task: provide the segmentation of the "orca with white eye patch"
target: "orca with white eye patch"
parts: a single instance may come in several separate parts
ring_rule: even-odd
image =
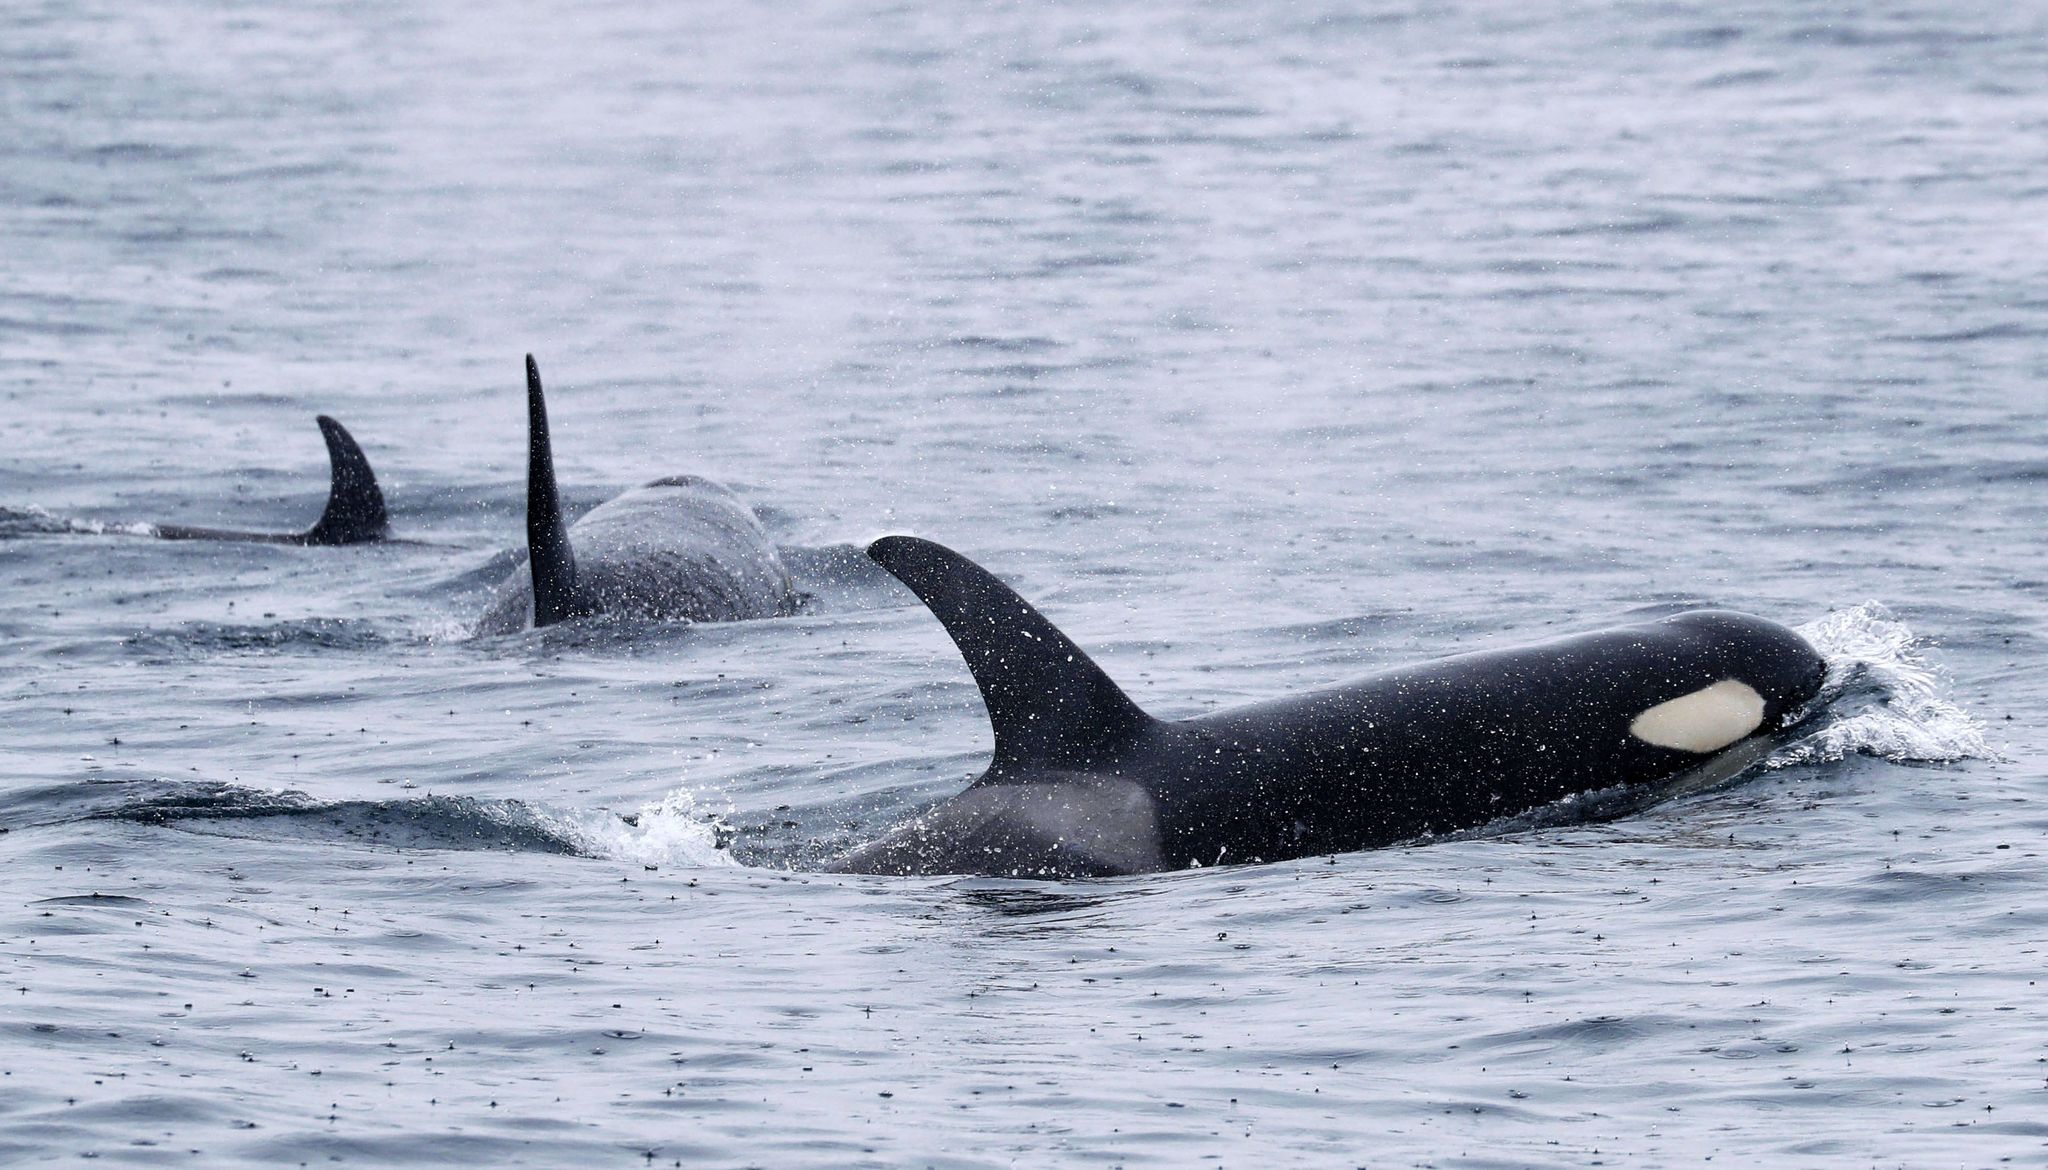
[[[1145,714],[1069,639],[995,576],[950,549],[913,537],[891,536],[872,543],[868,554],[911,588],[948,630],[979,687],[995,732],[994,760],[972,787],[837,862],[840,871],[887,874],[954,873],[1026,877],[1105,876],[1226,863],[1269,861],[1378,847],[1478,826],[1578,794],[1628,785],[1724,778],[1749,765],[1812,709],[1825,681],[1826,663],[1799,634],[1762,618],[1711,609],[1524,646],[1459,655],[1383,672],[1336,688],[1173,722]]]

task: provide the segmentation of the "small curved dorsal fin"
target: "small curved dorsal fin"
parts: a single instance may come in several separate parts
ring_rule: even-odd
[[[339,545],[382,540],[388,533],[388,519],[385,504],[369,462],[349,432],[336,419],[323,415],[316,417],[330,456],[331,484],[329,500],[319,521],[303,536],[308,545]]]
[[[576,567],[559,504],[543,390],[534,357],[526,355],[529,419],[529,450],[527,520],[528,553],[533,587],[533,625],[538,628],[580,615],[576,600]]]
[[[888,536],[869,544],[868,555],[911,588],[941,622],[961,652],[983,695],[995,736],[993,775],[1019,767],[1084,767],[1106,761],[1125,741],[1153,723],[1085,653],[1016,593],[979,565],[940,545],[914,537]]]

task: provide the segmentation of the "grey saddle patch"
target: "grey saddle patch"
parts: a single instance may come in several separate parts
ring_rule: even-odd
[[[835,868],[847,872],[900,875],[943,872],[1020,877],[1097,877],[1157,871],[1162,865],[1157,809],[1153,797],[1135,782],[1084,777],[1075,781],[990,784],[976,786],[842,860]]]

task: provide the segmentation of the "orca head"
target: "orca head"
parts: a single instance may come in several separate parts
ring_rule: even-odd
[[[1743,735],[1778,732],[1802,720],[1823,688],[1827,673],[1826,661],[1801,635],[1777,623],[1734,611],[1702,610],[1677,614],[1662,623],[1682,630],[1723,677],[1712,685],[1651,708],[1638,717],[1631,731],[1652,743],[1703,750],[1678,741],[1709,742],[1719,737],[1719,729],[1741,730]]]

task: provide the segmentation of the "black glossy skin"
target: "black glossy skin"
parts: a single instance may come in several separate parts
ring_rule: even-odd
[[[1797,634],[1761,619],[1724,611],[1694,611],[1666,619],[1526,646],[1441,659],[1374,675],[1337,688],[1152,727],[1130,740],[1111,768],[1140,778],[1160,801],[1166,855],[1207,864],[1363,849],[1477,825],[1581,792],[1675,777],[1704,763],[1703,754],[1652,745],[1630,734],[1630,722],[1649,708],[1731,678],[1746,682],[1766,698],[1760,735],[1779,732],[1819,693],[1825,665]]]
[[[1295,857],[1371,848],[1482,824],[1579,793],[1679,777],[1769,738],[1802,716],[1821,690],[1826,665],[1798,634],[1760,618],[1707,610],[1528,646],[1456,656],[1377,674],[1336,688],[1180,721],[1146,716],[1044,617],[978,566],[930,542],[890,536],[869,552],[919,594],[953,635],[983,691],[997,735],[996,760],[968,791],[844,859],[838,867],[856,872],[1090,876]],[[1631,735],[1630,724],[1647,709],[1730,678],[1750,685],[1764,700],[1763,722],[1745,739],[1708,754],[1655,746]]]
[[[330,496],[320,520],[310,529],[301,533],[269,533],[175,525],[153,525],[152,532],[157,538],[173,540],[202,540],[284,544],[306,546],[328,546],[382,541],[389,537],[388,513],[372,470],[359,445],[339,422],[325,415],[316,417],[330,456],[331,473]]]

